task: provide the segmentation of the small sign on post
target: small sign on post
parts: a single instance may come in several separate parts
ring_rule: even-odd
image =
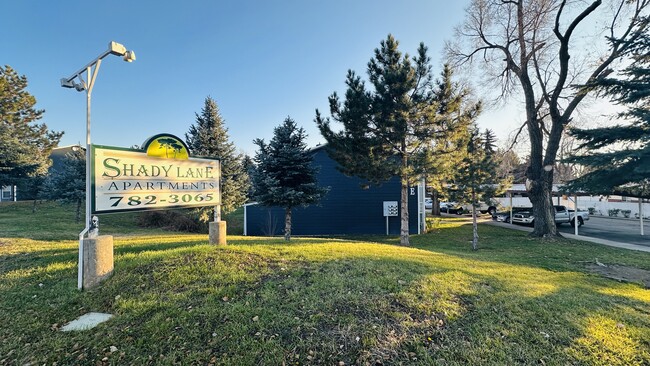
[[[398,216],[398,202],[396,201],[384,201],[383,204],[383,214],[386,218],[386,235],[389,235],[389,217],[394,217]]]

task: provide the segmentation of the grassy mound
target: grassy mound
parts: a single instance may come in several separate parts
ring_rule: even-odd
[[[39,227],[30,211],[17,204],[0,206],[0,364],[149,364],[294,365],[371,364],[475,365],[536,364],[641,365],[650,363],[650,291],[637,284],[626,284],[589,274],[586,266],[596,261],[650,270],[650,255],[567,240],[550,242],[530,239],[523,233],[481,225],[481,251],[471,252],[471,228],[456,221],[440,222],[434,232],[413,237],[414,248],[396,247],[397,238],[376,237],[335,239],[298,238],[290,243],[274,238],[229,236],[227,248],[207,245],[207,235],[175,235],[152,229],[138,229],[129,215],[107,217],[102,230],[115,236],[115,274],[95,291],[76,291],[77,227],[62,216],[59,205],[42,205],[38,215],[49,217],[49,225]],[[113,320],[85,332],[64,333],[57,330],[64,324],[89,311],[115,313]]]

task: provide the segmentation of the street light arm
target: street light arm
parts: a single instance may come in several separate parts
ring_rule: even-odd
[[[78,77],[89,68],[95,66],[96,63],[102,59],[111,54],[119,56],[123,56],[125,61],[130,62],[135,60],[135,53],[132,51],[127,51],[123,45],[113,41],[112,40],[109,44],[108,50],[105,51],[96,58],[89,63],[73,74],[69,78],[65,78],[61,79],[61,86],[63,87],[72,88],[76,86],[73,80]]]

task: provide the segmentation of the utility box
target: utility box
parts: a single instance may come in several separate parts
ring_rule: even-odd
[[[398,216],[398,202],[396,201],[384,201],[383,204],[383,216],[388,217],[393,217]]]

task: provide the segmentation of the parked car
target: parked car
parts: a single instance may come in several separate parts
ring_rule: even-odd
[[[445,213],[452,214],[462,214],[464,209],[455,202],[441,202],[440,205],[440,211]]]
[[[578,225],[579,227],[583,225],[585,221],[589,221],[589,215],[588,211],[582,211],[578,210],[577,215]],[[569,221],[572,227],[575,226],[575,222],[574,217],[576,217],[576,213],[575,210],[568,209]],[[557,216],[556,218],[556,224],[557,222]]]
[[[509,211],[504,211],[498,212],[493,215],[493,220],[500,222],[511,223],[510,211],[508,210]],[[517,207],[519,208],[514,208],[512,209],[513,215],[520,212],[525,211],[532,211],[532,209],[531,208],[527,208]]]
[[[478,209],[479,212],[483,214],[488,213],[492,216],[496,215],[498,205],[500,205],[496,202],[492,202],[492,200],[491,200],[487,202],[479,202]],[[465,213],[471,213],[473,208],[471,204],[465,204],[461,206],[462,211],[458,214]]]
[[[578,226],[582,226],[585,221],[589,220],[589,214],[585,211],[578,211],[576,216],[575,210],[568,210],[565,206],[557,205],[553,206],[555,211],[555,224],[558,225],[565,223],[569,223],[574,227],[576,223],[575,219],[577,215]],[[512,222],[522,224],[533,225],[535,219],[531,209],[513,214]]]
[[[425,209],[430,210],[433,208],[433,201],[432,199],[427,197],[426,199],[425,197]]]

